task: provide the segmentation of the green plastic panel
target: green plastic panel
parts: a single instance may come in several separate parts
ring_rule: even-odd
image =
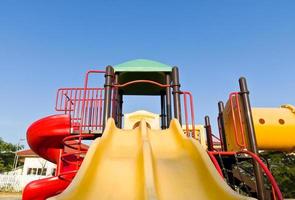
[[[165,85],[165,73],[169,73],[172,71],[172,67],[162,63],[150,60],[142,59],[136,59],[119,64],[114,66],[115,73],[119,74],[119,78],[118,80],[119,84],[121,84],[136,80],[151,80]],[[157,86],[151,84],[145,83],[136,83],[138,84],[130,85],[120,89],[124,95],[158,95],[166,88],[161,88]]]
[[[116,72],[171,72],[173,68],[168,65],[155,61],[143,59],[135,59],[137,60],[133,60],[122,63],[114,66],[115,73]]]

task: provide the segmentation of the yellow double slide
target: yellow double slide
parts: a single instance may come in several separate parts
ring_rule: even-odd
[[[239,195],[231,189],[219,175],[203,147],[196,141],[185,136],[178,121],[173,119],[168,130],[152,130],[147,127],[146,121],[141,120],[138,127],[131,130],[118,129],[115,125],[113,119],[109,119],[104,133],[102,137],[95,140],[90,147],[86,156],[75,178],[66,190],[61,194],[49,199],[52,200],[106,200],[191,200],[189,199],[210,200],[251,199],[251,198]]]

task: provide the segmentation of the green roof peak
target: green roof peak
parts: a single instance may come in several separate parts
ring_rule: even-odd
[[[116,65],[114,65],[114,68],[115,72],[171,72],[172,69],[171,66],[155,61],[144,59],[136,59],[134,60],[129,61]]]

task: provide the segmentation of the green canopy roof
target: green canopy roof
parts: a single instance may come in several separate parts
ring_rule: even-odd
[[[168,65],[155,61],[143,59],[135,59],[137,60],[133,60],[122,63],[114,66],[114,68],[115,72],[171,72],[172,68]]]
[[[121,84],[132,81],[137,80],[151,80],[162,84],[166,84],[165,78],[165,74],[171,72],[173,68],[168,65],[156,61],[141,59],[136,59],[119,64],[114,66],[115,73],[119,75],[118,81],[120,85]],[[150,84],[146,83],[136,83],[138,84],[130,85],[120,89],[125,95],[159,95],[161,91],[166,89]]]

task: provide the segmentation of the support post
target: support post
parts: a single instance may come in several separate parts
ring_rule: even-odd
[[[113,91],[114,94],[113,95],[114,99],[112,101],[112,115],[115,121],[115,123],[118,127],[118,118],[119,114],[118,116],[119,102],[119,89],[117,88],[116,87]],[[119,78],[119,74],[117,73],[113,76],[115,76],[114,81],[114,85],[119,84],[118,80]]]
[[[103,130],[104,130],[108,119],[111,115],[111,104],[112,86],[112,82],[114,71],[112,66],[107,66],[106,69],[105,78],[105,82],[104,89],[105,87],[104,100],[104,104],[103,121]]]
[[[225,132],[224,121],[223,115],[224,109],[224,103],[221,101],[219,101],[218,104],[218,111],[219,109],[218,118],[218,123],[219,127],[220,135],[222,138],[220,138],[222,142],[222,147],[223,151],[227,151],[227,145]]]
[[[205,126],[207,141],[208,151],[212,151],[214,150],[212,138],[212,131],[211,127],[210,120],[209,116],[205,116],[205,124],[204,128]]]
[[[249,94],[249,91],[247,87],[246,79],[242,76],[239,80],[240,91],[240,95],[244,111],[245,118],[247,127],[247,135],[249,143],[250,148],[251,149],[249,150],[258,155],[258,151],[254,126],[252,114],[251,109]],[[258,199],[263,200],[265,199],[264,186],[263,175],[259,165],[255,160],[253,160],[254,174],[255,174],[257,189]]]
[[[174,117],[178,119],[179,123],[182,124],[181,110],[180,95],[180,89],[179,74],[177,66],[172,68],[172,74],[173,88],[173,92],[174,110]]]
[[[171,99],[171,89],[172,88],[168,87],[166,89],[166,111],[167,117],[166,115],[167,123],[167,127],[169,127],[171,119],[172,119],[172,114]],[[166,74],[166,84],[169,85],[171,84],[171,80],[170,73],[168,74]]]
[[[166,125],[167,120],[166,119],[166,112],[165,105],[166,107],[165,102],[165,94],[163,93],[161,93],[161,127],[162,129],[166,129],[167,126]]]
[[[120,128],[122,128],[122,121],[123,113],[122,115],[123,110],[122,112],[123,106],[123,95],[121,91],[118,91],[119,95],[118,96],[118,104],[119,102],[118,109],[118,125],[116,125]]]

